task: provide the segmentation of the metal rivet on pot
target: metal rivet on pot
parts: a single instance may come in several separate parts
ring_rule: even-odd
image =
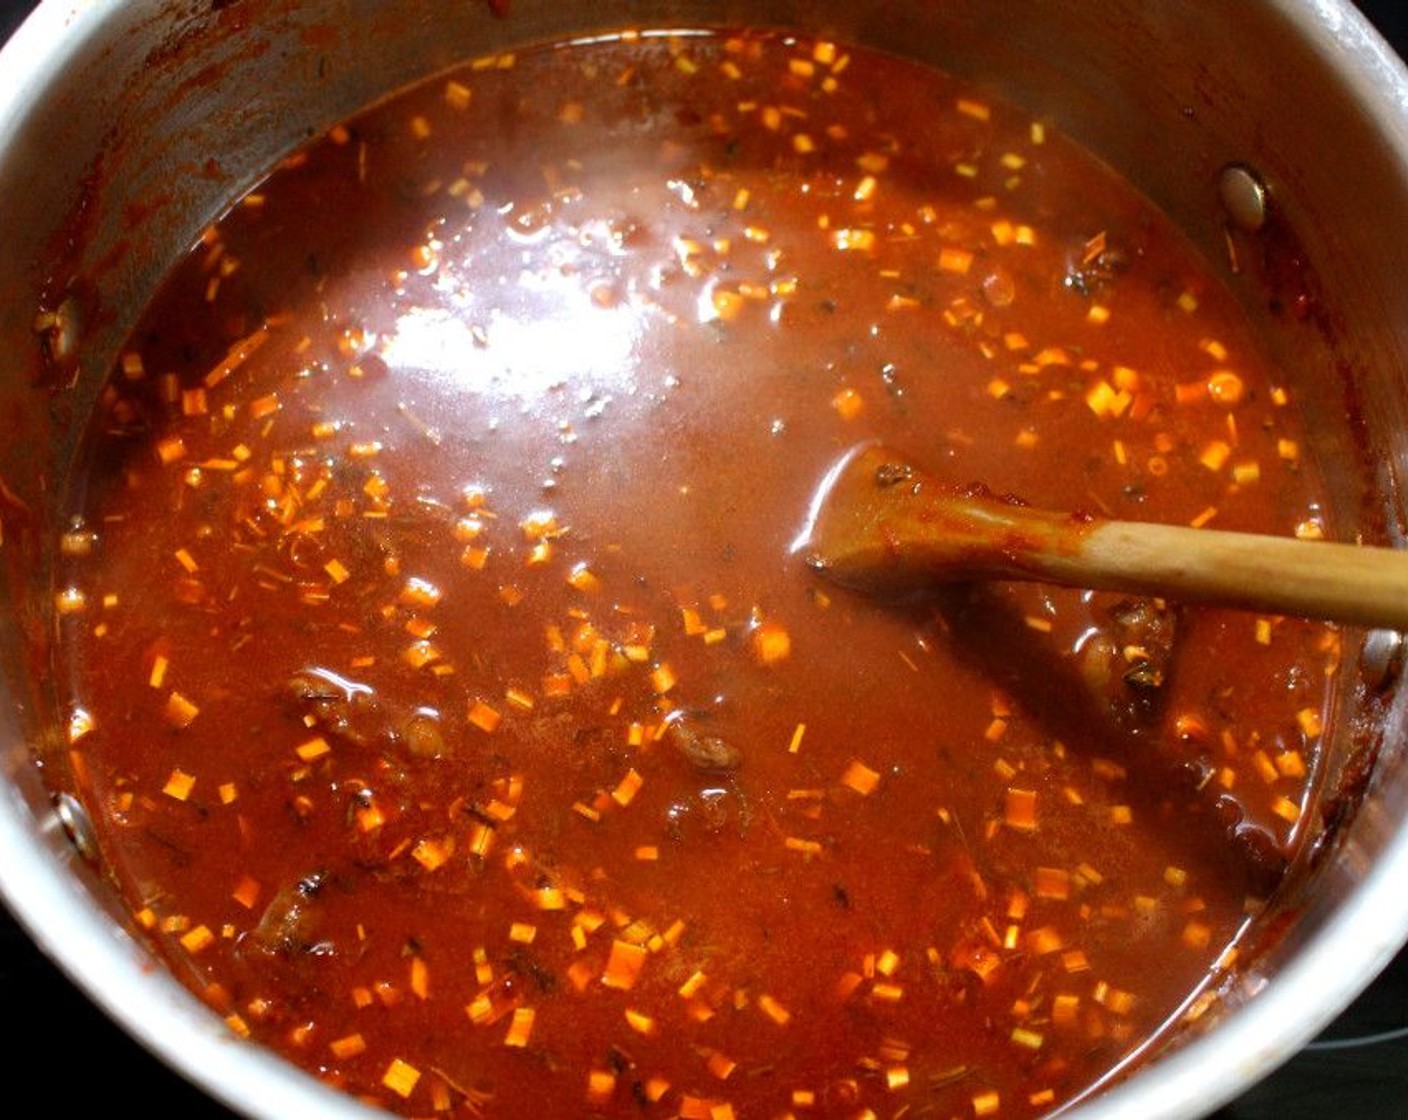
[[[59,793],[55,799],[55,807],[57,816],[65,832],[80,855],[89,860],[96,860],[98,856],[98,848],[95,831],[86,810],[77,799],[67,793]]]
[[[1267,214],[1267,194],[1266,187],[1252,170],[1242,164],[1230,164],[1222,170],[1219,182],[1219,191],[1222,204],[1233,224],[1247,232],[1255,232],[1261,229],[1265,223]]]
[[[1403,668],[1405,643],[1403,634],[1393,630],[1375,629],[1368,634],[1364,643],[1361,662],[1363,676],[1369,686],[1376,689],[1385,689],[1399,676]]]

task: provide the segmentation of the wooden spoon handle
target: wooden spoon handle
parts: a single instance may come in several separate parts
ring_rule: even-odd
[[[947,487],[890,450],[874,444],[851,454],[832,472],[814,504],[808,529],[799,543],[811,565],[842,584],[874,592],[903,592],[940,582],[993,578],[1036,580],[1092,589],[1121,591],[1333,621],[1408,629],[1408,551],[1309,541],[1272,536],[1092,518],[1036,509],[988,493]]]
[[[1062,583],[1161,596],[1177,600],[1239,607],[1277,614],[1408,629],[1408,552],[1336,543],[1305,541],[1293,538],[1120,521],[1097,522],[1086,533],[1072,557],[1049,556],[1049,578]]]

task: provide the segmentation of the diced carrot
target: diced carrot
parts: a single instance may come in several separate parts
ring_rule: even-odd
[[[754,627],[750,635],[750,647],[754,657],[761,665],[774,665],[786,659],[791,651],[791,640],[788,631],[777,623],[762,623]]]
[[[367,1044],[363,1036],[359,1033],[355,1033],[333,1040],[328,1046],[336,1059],[345,1060],[358,1056],[367,1049]]]
[[[502,714],[496,709],[482,700],[476,699],[470,707],[468,715],[468,723],[487,733],[492,733],[498,729],[502,719]]]
[[[1025,831],[1035,830],[1038,824],[1037,813],[1037,795],[1035,791],[1009,787],[1005,794],[1004,823],[1013,828]]]
[[[295,747],[295,753],[303,762],[311,762],[329,753],[332,748],[326,739],[321,736],[317,736]]]
[[[965,276],[971,268],[975,256],[967,250],[955,247],[945,247],[940,250],[938,265],[940,270]]]
[[[1068,872],[1060,868],[1038,867],[1034,875],[1034,892],[1038,898],[1057,899],[1069,898],[1071,878]]]
[[[737,1068],[737,1063],[720,1051],[715,1050],[710,1052],[706,1060],[706,1066],[713,1075],[721,1080],[727,1080]]]
[[[187,800],[194,786],[196,779],[191,775],[177,768],[172,770],[163,789],[165,794],[177,800],[183,801]]]
[[[410,958],[410,971],[409,988],[417,997],[423,1000],[429,998],[430,990],[429,966],[423,957],[416,955]]]
[[[399,1058],[394,1058],[390,1063],[382,1078],[383,1085],[404,1099],[409,1098],[419,1080],[421,1075],[418,1069]]]
[[[853,759],[849,764],[840,779],[840,784],[849,788],[862,795],[867,795],[873,792],[878,786],[880,779],[880,773],[873,770],[857,759]]]
[[[586,1094],[589,1103],[595,1106],[601,1106],[609,1100],[614,1092],[617,1080],[616,1074],[608,1070],[595,1069],[588,1072],[588,1077]]]
[[[840,390],[833,396],[831,404],[833,408],[843,420],[853,420],[863,412],[865,407],[865,402],[861,394],[854,389],[848,387]]]
[[[791,1013],[778,1002],[775,998],[768,994],[763,994],[758,997],[757,1004],[759,1009],[770,1019],[778,1025],[785,1025],[791,1020]]]
[[[632,767],[612,791],[611,796],[616,803],[623,807],[628,806],[644,783],[644,778]]]
[[[179,939],[182,946],[188,953],[197,953],[211,945],[215,940],[215,936],[207,926],[199,925],[185,932]]]
[[[648,950],[643,946],[618,939],[613,940],[607,964],[601,978],[603,985],[620,990],[628,990],[635,986],[648,956]]]
[[[518,1007],[513,1010],[509,1026],[504,1038],[504,1045],[516,1048],[524,1048],[528,1045],[535,1019],[536,1014],[534,1009],[530,1007]]]

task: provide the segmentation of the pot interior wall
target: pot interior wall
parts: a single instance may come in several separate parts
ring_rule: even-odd
[[[47,694],[50,591],[44,572],[69,458],[99,385],[148,292],[206,224],[285,152],[365,103],[466,57],[534,41],[632,26],[768,25],[805,27],[933,62],[1022,105],[1103,155],[1173,217],[1211,260],[1220,262],[1306,407],[1326,417],[1326,447],[1349,424],[1363,437],[1364,459],[1327,463],[1335,530],[1382,542],[1400,536],[1399,480],[1408,461],[1403,360],[1408,353],[1405,240],[1383,236],[1386,215],[1408,215],[1403,114],[1387,120],[1387,90],[1402,85],[1394,63],[1333,5],[1319,5],[1324,23],[1276,4],[976,2],[900,5],[879,0],[561,4],[548,0],[513,0],[501,17],[490,4],[247,1],[235,4],[50,5],[28,32],[51,53],[25,52],[23,36],[7,57],[25,63],[18,94],[0,108],[0,287],[0,352],[7,355],[0,395],[7,435],[0,450],[5,596],[0,649],[12,701],[2,709],[5,772],[18,796],[12,810],[39,823],[37,842],[66,863],[72,850],[51,823],[49,791],[32,758],[61,774],[67,745]],[[1256,987],[1315,940],[1387,852],[1402,854],[1408,790],[1403,753],[1404,702],[1390,693],[1372,697],[1339,755],[1347,783],[1362,760],[1378,755],[1371,796],[1305,892],[1307,914],[1267,957]],[[1272,220],[1260,234],[1231,229],[1218,197],[1219,172],[1234,161],[1253,167],[1270,190]],[[1398,905],[1364,967],[1384,962],[1407,924]],[[1348,987],[1323,993],[1322,1023],[1354,995]],[[1352,681],[1345,698],[1374,692]]]

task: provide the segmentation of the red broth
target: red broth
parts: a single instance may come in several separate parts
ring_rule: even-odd
[[[849,447],[880,437],[947,478],[1090,514],[1318,536],[1321,494],[1296,409],[1230,296],[1159,212],[1055,130],[930,69],[827,41],[745,33],[636,35],[483,59],[368,110],[293,155],[213,226],[162,288],[114,370],[93,432],[57,592],[73,766],[116,877],[160,953],[233,1028],[349,1092],[412,1116],[1040,1116],[1120,1074],[1160,1036],[1207,1011],[1235,967],[1239,937],[1301,845],[1339,653],[1338,632],[1322,624],[1029,586],[961,587],[927,600],[884,604],[827,585],[793,545],[817,483]]]

